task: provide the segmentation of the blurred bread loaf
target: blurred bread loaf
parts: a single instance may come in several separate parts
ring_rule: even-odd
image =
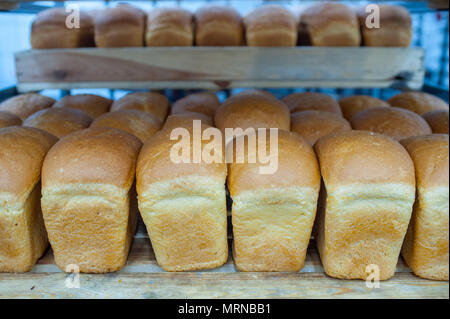
[[[149,113],[141,111],[128,109],[124,109],[118,111],[106,113],[96,119],[92,122],[91,127],[106,127],[120,129],[133,135],[140,139],[143,144],[147,140],[162,127],[162,122],[155,116]]]
[[[193,127],[193,120],[199,120],[203,124],[207,126],[213,126],[213,121],[210,117],[206,115],[201,113],[189,112],[183,112],[185,113],[170,114],[167,118],[164,124],[163,129],[173,129],[179,127]]]
[[[209,142],[194,134],[192,127],[186,127],[183,131],[189,133],[188,137],[182,141],[170,139],[171,130],[163,130],[157,133],[146,142],[139,156],[137,171],[137,188],[140,211],[148,231],[158,264],[166,271],[187,271],[219,267],[226,262],[228,254],[227,233],[227,219],[225,183],[227,169],[222,152],[213,152],[213,162],[209,163],[203,158],[195,159]],[[172,149],[179,143],[184,144],[192,155],[190,159],[185,156],[173,158]],[[199,149],[197,153],[193,145],[198,145]],[[209,128],[200,125],[200,129]],[[183,163],[182,158],[188,161]]]
[[[430,127],[424,119],[418,115],[408,110],[395,107],[382,107],[378,108],[373,108],[364,110],[359,112],[352,117],[351,124],[354,130],[362,130],[375,132],[387,135],[397,140],[401,140],[408,137],[430,134],[432,133]]]
[[[332,134],[322,138],[314,145],[319,161],[323,182],[319,202],[319,206],[314,233],[322,263],[327,274],[332,277],[347,279],[365,279],[376,271],[380,280],[386,280],[394,275],[402,243],[408,226],[415,197],[415,184],[414,165],[406,150],[395,140],[377,133],[358,131],[352,131]]]
[[[126,4],[120,4],[112,8],[107,8],[97,13],[95,20],[95,42],[96,46],[101,48],[114,47],[140,47],[144,46],[145,23],[146,15],[144,11]]]
[[[214,93],[204,92],[202,93],[197,93],[191,94],[183,98],[176,101],[172,106],[171,110],[172,114],[178,114],[188,112],[192,112],[201,113],[213,119],[216,111],[220,104],[220,101]]]
[[[133,92],[135,93],[130,93],[115,101],[113,103],[110,110],[111,112],[120,110],[125,109],[133,109],[142,111],[150,113],[154,115],[163,122],[167,115],[169,108],[169,100],[163,95],[159,93],[153,92]]]
[[[260,95],[241,95],[232,97],[221,105],[216,112],[214,121],[217,128],[221,130],[226,141],[231,140],[233,136],[244,133],[247,129],[270,128],[276,128],[290,131],[290,115],[288,107],[283,102]],[[226,129],[233,129],[232,135],[228,136]],[[242,132],[236,132],[242,130]]]
[[[274,147],[268,133],[262,137],[257,132],[255,137],[257,141],[252,145],[249,141],[246,146],[242,158],[234,152],[233,147],[227,147],[227,158],[235,158],[229,165],[228,185],[233,202],[232,213],[234,247],[233,251],[235,264],[238,270],[245,271],[298,271],[303,267],[312,228],[314,222],[320,185],[320,175],[317,160],[312,147],[296,133],[279,130],[277,141],[277,167],[273,166],[274,172],[270,171],[265,174],[261,173],[260,168],[264,167],[269,168],[270,164],[261,159],[259,153],[259,139],[265,137],[265,151]],[[249,161],[253,156],[257,160],[254,162]]]
[[[296,45],[297,39],[297,21],[294,15],[287,9],[279,5],[265,5],[255,9],[245,16],[244,19],[246,42],[248,46],[275,47],[292,47]]]
[[[187,10],[177,7],[171,8],[157,8],[149,12],[146,29],[146,46],[192,46],[194,38],[194,27],[192,14]]]
[[[449,105],[445,101],[438,97],[424,92],[410,91],[404,92],[395,95],[386,101],[391,105],[409,110],[418,114],[422,114],[430,111],[439,110],[449,110]]]
[[[281,100],[289,107],[291,113],[308,110],[314,110],[318,111],[331,112],[336,114],[342,117],[342,112],[340,108],[338,103],[330,96],[322,93],[310,92],[305,92],[301,93],[294,93],[287,96]]]
[[[43,109],[51,107],[55,102],[55,100],[49,97],[36,93],[28,93],[24,94],[20,94],[12,97],[0,103],[0,111],[4,111],[9,112],[18,116],[23,120],[32,114]]]
[[[107,98],[101,96],[90,94],[80,94],[76,95],[68,95],[63,97],[59,100],[54,103],[53,108],[62,107],[66,107],[78,109],[84,112],[94,119],[109,111],[109,109],[113,101]]]
[[[407,9],[401,6],[386,4],[377,4],[379,11],[379,27],[370,27],[374,20],[367,16],[374,14],[373,10],[366,11],[366,7],[362,7],[357,10],[362,32],[363,45],[370,47],[408,47],[410,44],[412,36],[412,22],[411,17]]]
[[[78,265],[80,272],[87,273],[104,273],[116,271],[122,268],[126,261],[133,236],[135,232],[138,217],[134,186],[136,161],[141,145],[139,139],[126,132],[116,129],[95,127],[79,131],[59,141],[46,156],[42,171],[42,208],[45,224],[54,254],[56,264],[64,271],[72,264]]]
[[[2,128],[10,126],[20,126],[22,123],[22,121],[19,116],[16,115],[9,112],[6,112],[0,111],[0,128]]]
[[[195,36],[195,41],[197,46],[239,46],[243,44],[243,25],[241,16],[236,10],[229,6],[217,5],[206,5],[198,9],[195,14],[196,31]]]
[[[291,131],[295,132],[302,136],[309,144],[314,145],[318,139],[329,134],[334,133],[348,131],[352,129],[349,123],[345,119],[338,115],[330,112],[314,111],[303,111],[299,112],[291,113]]]
[[[77,109],[68,108],[64,108],[50,108],[42,110],[33,114],[23,122],[23,126],[33,127],[41,129],[59,138],[61,138],[71,133],[88,127],[92,123],[92,118],[82,111]]]
[[[380,99],[374,97],[362,95],[355,95],[340,99],[339,102],[343,115],[349,122],[353,116],[360,111],[371,108],[378,107],[383,107],[390,106],[388,103]]]
[[[299,43],[305,45],[339,47],[351,47],[360,46],[361,40],[360,29],[358,19],[354,11],[346,5],[340,3],[322,2],[310,6],[300,13],[299,22]]]
[[[417,189],[416,201],[411,219],[402,249],[402,256],[416,275],[427,279],[444,280],[449,280],[449,139],[448,135],[435,134],[431,135],[410,138],[400,141],[409,153],[415,165]]]
[[[94,46],[94,21],[90,14],[80,10],[79,23],[78,27],[75,23],[78,22],[72,18],[73,12],[64,8],[51,8],[39,12],[32,24],[31,29],[30,41],[33,49],[71,48],[86,47],[90,47]]]
[[[38,129],[23,127],[0,128],[0,257],[0,272],[25,272],[31,270],[37,260],[41,257],[48,245],[48,240],[42,216],[40,201],[41,197],[41,183],[40,185],[42,163],[46,154],[53,144],[57,141],[56,137]]]
[[[438,134],[449,134],[449,111],[447,110],[437,110],[428,112],[422,114],[422,116],[427,122],[431,128],[433,133]]]

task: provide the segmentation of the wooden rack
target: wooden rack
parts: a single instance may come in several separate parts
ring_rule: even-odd
[[[249,273],[236,271],[230,254],[228,261],[224,266],[216,269],[193,272],[164,272],[157,264],[144,225],[140,224],[126,265],[120,272],[108,274],[80,274],[80,288],[67,288],[65,284],[68,275],[62,272],[54,263],[51,250],[37,263],[31,272],[20,274],[0,274],[0,298],[252,298],[397,298],[449,298],[449,283],[422,279],[414,275],[400,257],[395,276],[389,280],[380,282],[380,288],[367,288],[363,280],[340,280],[329,277],[325,274],[313,241],[309,247],[304,268],[299,273]]]
[[[103,88],[140,89],[164,89],[168,88],[197,89],[223,89],[239,87],[268,88],[310,87],[321,88],[327,87],[340,88],[381,88],[418,89],[423,85],[424,73],[424,51],[419,48],[339,48],[317,47],[275,48],[236,47],[192,47],[152,48],[118,48],[102,49],[96,48],[33,50],[16,53],[15,58],[17,78],[17,87],[20,92],[34,91],[46,89]]]

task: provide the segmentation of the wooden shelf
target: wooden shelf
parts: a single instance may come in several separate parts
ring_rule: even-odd
[[[222,89],[240,87],[286,88],[291,87],[384,88],[388,87],[418,89],[422,86],[424,77],[423,50],[419,48],[335,48],[313,47],[279,48],[229,47],[144,48],[119,48],[103,49],[95,48],[34,50],[19,52],[15,55],[18,91],[23,92],[50,89],[95,88],[150,89],[184,88]]]
[[[253,273],[237,272],[230,256],[227,263],[220,268],[204,271],[177,273],[164,272],[157,264],[144,226],[141,224],[134,241],[127,264],[120,272],[108,274],[80,274],[80,289],[65,288],[66,275],[54,264],[51,250],[40,260],[30,273],[18,274],[0,274],[0,298],[252,298],[404,298],[449,298],[449,283],[422,279],[414,275],[400,258],[396,274],[392,279],[380,282],[380,288],[369,289],[362,280],[339,280],[328,277],[324,272],[314,244],[310,244],[304,268],[299,273]]]

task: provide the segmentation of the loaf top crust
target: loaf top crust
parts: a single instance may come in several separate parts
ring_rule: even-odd
[[[414,165],[407,151],[396,141],[384,135],[366,131],[357,131],[353,131],[336,133],[328,135],[318,140],[315,145],[315,149],[319,160],[322,176],[327,188],[334,188],[348,185],[376,183],[406,184],[415,187],[415,182]]]
[[[28,127],[9,127],[0,129],[0,193],[8,193],[19,200],[28,194],[39,181],[41,174],[42,163],[46,154],[53,144],[57,142],[56,137],[42,130]]]
[[[233,7],[222,5],[206,5],[199,8],[195,13],[195,17],[197,25],[200,25],[209,23],[213,23],[217,22],[234,24],[239,25],[242,23],[242,19],[240,15]]]
[[[297,29],[297,20],[293,14],[287,9],[282,6],[278,5],[264,5],[255,9],[249,13],[244,17],[244,22],[247,32],[257,32],[260,30],[269,30],[275,28],[284,28],[296,31]]]
[[[430,135],[426,135],[408,138],[401,141],[401,143],[409,153],[415,165],[416,178],[418,188],[449,187],[449,136],[446,134],[434,134]]]
[[[42,178],[43,188],[72,184],[96,184],[113,185],[128,190],[134,181],[136,160],[137,156],[142,144],[138,138],[124,131],[111,128],[95,127],[78,131],[71,134],[60,140],[50,151],[46,157],[43,165],[42,174]]]

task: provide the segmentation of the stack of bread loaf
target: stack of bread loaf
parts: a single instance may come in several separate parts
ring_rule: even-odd
[[[81,272],[102,273],[117,271],[125,265],[140,214],[146,227],[159,265],[166,271],[185,271],[220,267],[228,258],[226,189],[232,199],[233,258],[237,269],[243,271],[299,271],[303,267],[310,238],[313,233],[325,272],[335,278],[365,279],[376,264],[381,281],[392,277],[400,254],[415,273],[424,278],[448,280],[449,258],[448,104],[435,96],[420,92],[403,92],[385,101],[373,97],[358,95],[336,100],[330,96],[314,92],[294,93],[280,100],[267,91],[247,90],[226,99],[222,104],[213,92],[196,93],[177,100],[172,106],[164,95],[154,92],[132,92],[115,101],[89,94],[67,96],[57,101],[36,93],[19,95],[0,103],[0,273],[29,271],[50,242],[57,265],[65,271],[75,263]],[[276,159],[277,167],[269,173],[261,173],[261,167]],[[218,148],[211,149],[211,139],[217,136]],[[179,145],[180,136],[187,136],[187,144]],[[212,155],[212,160],[206,160],[203,155]],[[240,140],[245,147],[239,151]]]
[[[373,12],[363,7],[351,7],[335,2],[322,2],[308,7],[299,14],[295,14],[283,6],[277,5],[264,5],[249,12],[242,17],[232,6],[212,5],[203,6],[193,13],[180,7],[160,7],[147,12],[127,4],[120,4],[116,6],[90,12],[81,12],[79,29],[66,25],[66,17],[71,13],[62,8],[54,8],[40,12],[31,26],[31,44],[34,49],[71,48],[94,46],[104,48],[112,47],[173,46],[239,46],[243,45],[263,47],[293,47],[297,45],[334,46],[409,47],[412,35],[411,17],[408,10],[400,6],[383,4],[378,6],[379,20],[379,27],[372,28]]]

